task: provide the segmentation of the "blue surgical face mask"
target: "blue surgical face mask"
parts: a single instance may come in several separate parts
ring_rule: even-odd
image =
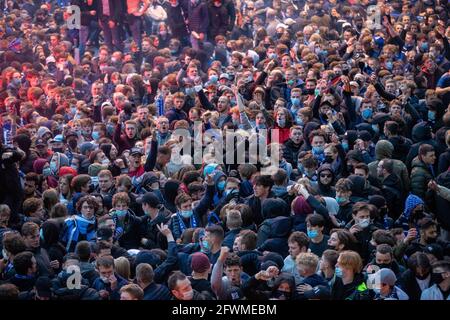
[[[291,98],[291,102],[293,106],[299,106],[300,104],[300,99],[298,98]]]
[[[216,75],[212,75],[209,77],[209,81],[214,83],[218,81],[218,76]]]
[[[340,267],[336,267],[335,269],[335,273],[336,277],[342,277],[343,275],[342,269]]]
[[[429,47],[427,42],[423,42],[421,45],[421,47],[422,51],[426,52],[426,50],[427,52]]]
[[[324,152],[324,147],[322,146],[313,146],[312,149],[313,154],[323,154]]]
[[[342,204],[346,202],[347,202],[348,199],[346,197],[342,197],[336,196],[336,198],[335,198],[338,204]]]
[[[179,214],[181,214],[183,218],[187,218],[186,219],[191,217],[193,215],[193,211],[191,210],[183,210],[179,212],[181,213]]]
[[[349,149],[349,147],[348,142],[344,141],[341,143],[341,144],[344,150],[344,151],[348,151]]]
[[[313,239],[317,237],[318,235],[318,231],[316,230],[307,230],[307,236],[311,239]]]
[[[433,121],[435,121],[436,117],[435,117],[436,115],[434,111],[429,110],[428,113],[428,120]]]
[[[362,111],[361,116],[364,117],[362,118],[366,120],[370,118],[371,117],[373,112],[372,113],[372,109],[366,109]]]
[[[202,251],[202,252],[209,253],[210,251],[210,245],[208,241],[204,240],[203,239],[201,243]]]
[[[301,117],[297,116],[295,120],[296,124],[302,126],[304,125],[303,121]]]
[[[387,61],[385,64],[385,65],[388,70],[392,70],[393,68],[393,63],[391,61]]]
[[[93,131],[91,136],[93,136],[91,137],[95,140],[99,140],[100,139],[100,135],[99,132],[95,131]]]
[[[127,210],[116,210],[115,212],[117,216],[118,217],[120,218],[125,216],[127,214]]]
[[[283,127],[285,126],[286,122],[286,120],[284,119],[281,119],[277,120],[277,122],[278,126]]]
[[[219,183],[218,181],[217,187],[219,191],[223,191],[225,189],[226,181],[220,181]]]

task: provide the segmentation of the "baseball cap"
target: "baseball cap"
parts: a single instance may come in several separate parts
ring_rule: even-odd
[[[50,143],[60,142],[64,142],[64,139],[62,134],[60,134],[56,135],[52,140],[51,138]]]
[[[150,207],[155,208],[156,208],[159,206],[160,202],[159,198],[152,192],[148,192],[144,194],[144,195],[137,199],[137,203],[140,204],[145,204],[143,203],[150,205]]]
[[[78,136],[76,132],[71,130],[69,131],[65,134],[65,138],[66,140],[70,137],[72,136],[78,138]]]
[[[36,280],[35,285],[36,290],[39,297],[47,298],[51,298],[52,296],[52,289],[51,291],[52,286],[50,278],[46,276],[41,276]]]
[[[47,144],[44,139],[38,139],[35,141],[35,145],[36,147],[41,146],[47,146]]]
[[[130,155],[138,155],[136,154],[142,155],[144,154],[142,149],[137,147],[133,147],[130,152]]]
[[[228,80],[230,80],[230,78],[228,74],[227,73],[223,73],[221,74],[220,75],[219,80],[224,78]]]
[[[380,283],[385,284],[387,284],[391,286],[394,286],[397,280],[397,279],[394,272],[390,269],[386,268],[382,268],[374,274],[375,279],[379,278],[380,279]]]
[[[424,249],[424,253],[432,254],[434,256],[439,260],[442,260],[444,256],[444,251],[442,247],[438,244],[434,243],[430,244],[428,244]]]

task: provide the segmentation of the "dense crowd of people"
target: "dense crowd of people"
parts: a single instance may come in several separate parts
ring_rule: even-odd
[[[449,2],[444,0],[246,0],[0,0],[0,106],[2,135],[0,145],[0,299],[45,300],[450,300],[450,51]],[[253,150],[251,142],[254,138],[264,142]]]

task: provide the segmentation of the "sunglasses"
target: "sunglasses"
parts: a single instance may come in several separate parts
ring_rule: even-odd
[[[330,178],[333,176],[330,174],[321,174],[320,177],[323,178]]]

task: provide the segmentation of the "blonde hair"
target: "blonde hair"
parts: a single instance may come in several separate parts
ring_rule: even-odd
[[[128,259],[124,257],[120,257],[114,260],[115,270],[117,273],[125,279],[128,280],[130,279],[130,263]]]
[[[306,252],[302,252],[297,255],[296,259],[296,263],[297,265],[301,265],[306,267],[310,270],[313,271],[317,270],[317,268],[319,261],[319,257],[313,253]]]

